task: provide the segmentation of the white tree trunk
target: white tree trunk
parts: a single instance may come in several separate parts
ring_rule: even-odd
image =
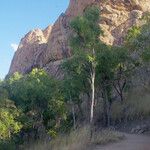
[[[73,121],[73,125],[75,131],[76,128],[76,122],[75,113],[74,104],[72,104],[72,109]]]
[[[95,97],[95,67],[96,66],[92,65],[92,69],[91,78],[91,91],[92,89],[91,98],[91,106],[90,119],[90,124],[93,124],[94,111]]]

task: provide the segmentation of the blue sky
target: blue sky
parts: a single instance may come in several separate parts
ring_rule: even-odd
[[[26,33],[35,28],[40,28],[44,29],[46,27],[50,24],[53,24],[60,14],[65,11],[69,3],[69,0],[0,0],[0,77],[1,79],[5,77],[5,76],[8,72],[12,58],[14,54],[14,49],[16,45],[18,45],[20,40]]]

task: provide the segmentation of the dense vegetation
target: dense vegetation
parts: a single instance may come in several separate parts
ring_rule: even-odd
[[[75,129],[85,123],[89,123],[92,132],[95,125],[106,127],[122,122],[134,119],[140,116],[150,116],[150,108],[145,108],[145,105],[137,106],[137,102],[141,104],[139,96],[137,100],[132,93],[135,88],[133,88],[132,77],[136,76],[136,71],[144,66],[146,68],[150,58],[150,19],[149,14],[145,14],[141,20],[143,26],[136,26],[131,29],[126,37],[124,45],[118,47],[105,45],[99,38],[103,33],[100,28],[98,23],[100,19],[99,17],[100,11],[96,6],[87,8],[83,16],[79,16],[73,20],[70,25],[73,31],[70,42],[71,47],[73,52],[72,57],[65,60],[61,67],[64,72],[64,79],[60,81],[49,75],[42,69],[33,69],[29,74],[23,75],[16,73],[10,77],[7,77],[4,81],[0,81],[0,148],[5,149],[18,149],[16,146],[35,141],[40,139],[49,140],[56,137],[58,134],[67,133],[73,128]],[[149,88],[149,84],[145,87],[139,87],[145,91],[147,90],[146,96],[148,96]],[[146,97],[142,100],[142,104],[146,104],[148,106],[150,103]]]

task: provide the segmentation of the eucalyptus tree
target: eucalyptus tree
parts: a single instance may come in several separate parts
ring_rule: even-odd
[[[95,6],[94,6],[87,8],[84,13],[83,16],[79,16],[72,20],[71,25],[72,30],[73,28],[73,36],[72,34],[70,45],[73,51],[73,57],[77,57],[81,59],[78,59],[79,69],[84,70],[82,71],[86,72],[87,78],[87,80],[90,86],[91,92],[90,94],[91,96],[90,118],[90,124],[93,124],[94,111],[95,95],[95,83],[96,73],[97,61],[96,57],[99,43],[100,42],[99,38],[102,33],[99,26],[100,14],[99,8]]]

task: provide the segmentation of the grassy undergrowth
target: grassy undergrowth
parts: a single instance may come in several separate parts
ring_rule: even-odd
[[[94,144],[94,145],[98,144],[103,145],[101,144],[106,144],[110,142],[116,142],[124,138],[124,135],[120,133],[114,131],[108,130],[102,130],[94,133],[91,141],[90,138],[89,127],[84,127],[75,131],[73,131],[69,134],[67,135],[63,135],[58,137],[50,142],[39,142],[35,145],[29,148],[26,149],[31,150],[88,150],[88,148]]]
[[[112,120],[118,120],[126,117],[127,120],[134,120],[138,119],[141,120],[150,116],[150,87],[143,89],[136,89],[130,92],[129,93],[123,105],[116,101],[112,106]]]

